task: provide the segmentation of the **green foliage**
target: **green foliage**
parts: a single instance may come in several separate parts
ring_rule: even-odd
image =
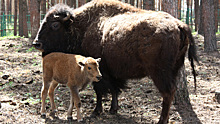
[[[31,52],[36,49],[33,47],[32,47],[27,50],[25,51],[27,52]]]
[[[8,87],[13,87],[14,82],[12,81],[11,81],[7,83],[0,88],[0,90],[2,90]]]

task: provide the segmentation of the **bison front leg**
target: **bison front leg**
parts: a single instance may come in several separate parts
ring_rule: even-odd
[[[112,98],[110,112],[112,114],[116,114],[118,109],[118,92],[116,91],[112,91],[111,94],[112,94]]]
[[[101,115],[99,114],[103,111],[102,104],[102,93],[98,92],[96,92],[97,97],[96,95],[97,99],[96,108],[94,110],[92,114],[92,117],[95,117],[97,115]],[[95,91],[96,91],[96,90],[95,89]]]

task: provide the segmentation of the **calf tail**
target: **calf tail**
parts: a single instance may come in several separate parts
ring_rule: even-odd
[[[196,50],[195,41],[192,35],[190,30],[189,29],[187,36],[188,34],[189,45],[188,54],[188,58],[190,62],[192,68],[192,72],[194,76],[194,80],[195,90],[196,92],[196,86],[197,88],[196,81],[196,73],[194,67],[194,61],[196,61],[199,65],[199,63]]]

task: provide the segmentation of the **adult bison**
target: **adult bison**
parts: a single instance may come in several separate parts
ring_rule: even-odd
[[[79,54],[86,56],[91,56],[95,58],[102,58],[100,65],[100,69],[103,77],[100,83],[93,83],[95,91],[97,95],[97,103],[93,114],[99,114],[102,110],[102,96],[111,93],[112,99],[110,113],[116,113],[118,108],[118,96],[121,89],[126,88],[126,79],[138,79],[147,76],[151,78],[161,94],[163,98],[162,111],[159,123],[167,123],[168,121],[169,112],[176,88],[176,77],[178,72],[184,63],[185,54],[188,48],[188,56],[195,75],[193,60],[197,60],[196,56],[194,39],[188,26],[182,22],[167,13],[163,12],[147,11],[133,7],[127,4],[114,0],[94,0],[77,9],[72,9],[65,5],[59,4],[51,8],[45,17],[42,23],[33,45],[38,49],[42,51],[42,55],[44,56],[52,52],[61,52]]]

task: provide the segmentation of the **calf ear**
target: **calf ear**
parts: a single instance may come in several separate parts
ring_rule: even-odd
[[[101,60],[101,58],[96,59],[97,62],[100,62]]]
[[[82,62],[78,62],[78,64],[80,67],[84,67],[85,65],[86,64]]]

